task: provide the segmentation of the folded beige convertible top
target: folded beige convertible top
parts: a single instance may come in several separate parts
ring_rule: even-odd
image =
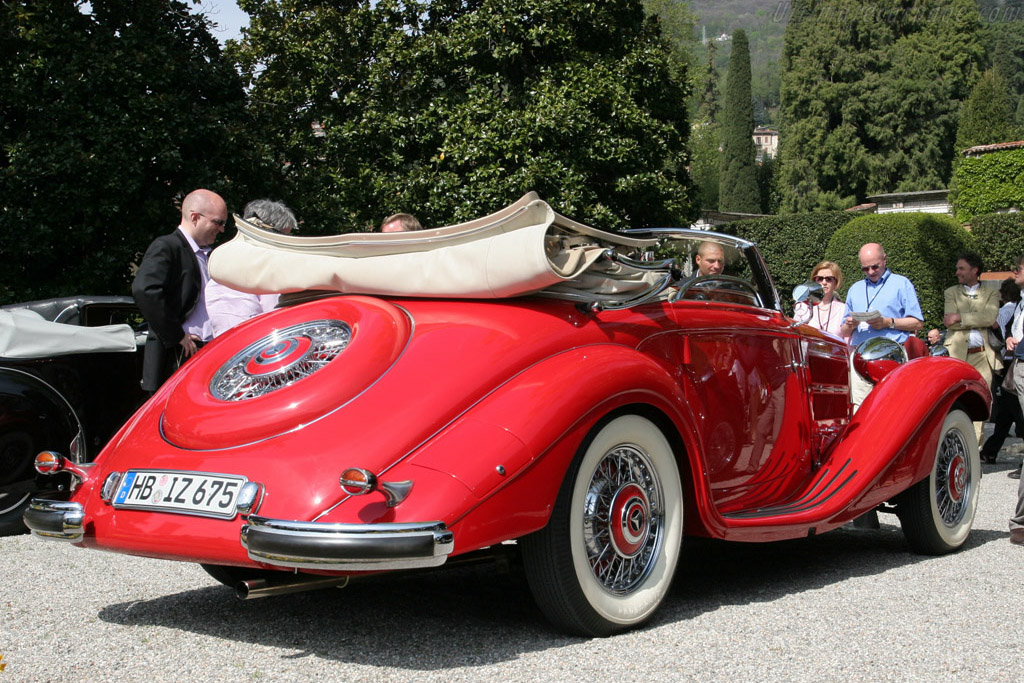
[[[211,277],[226,285],[250,293],[285,293],[312,290],[398,296],[478,298],[506,298],[544,291],[603,301],[632,297],[655,285],[657,274],[603,257],[609,249],[627,255],[655,245],[657,241],[631,238],[598,230],[561,216],[532,192],[497,213],[462,224],[415,232],[346,234],[321,237],[299,237],[267,232],[235,216],[238,235],[214,251],[210,259]]]

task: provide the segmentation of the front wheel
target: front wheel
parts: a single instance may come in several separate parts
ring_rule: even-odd
[[[605,636],[639,625],[651,616],[666,596],[680,555],[683,524],[682,487],[673,451],[663,433],[650,420],[634,415],[624,415],[601,426],[583,444],[563,482],[547,527],[521,540],[528,583],[541,610],[558,627],[584,636]]]
[[[973,424],[968,416],[961,410],[953,410],[947,415],[943,424],[932,469],[929,477],[905,492],[897,508],[904,534],[913,551],[923,554],[938,555],[952,552],[964,544],[971,529],[977,506],[981,473],[980,456]]]

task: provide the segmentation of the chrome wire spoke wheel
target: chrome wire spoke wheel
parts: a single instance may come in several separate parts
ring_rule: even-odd
[[[666,597],[679,559],[683,533],[683,491],[675,452],[657,424],[640,415],[625,414],[597,424],[582,444],[564,479],[549,522],[543,529],[520,540],[527,577],[539,607],[554,624],[569,632],[590,637],[608,635],[637,626],[649,618]]]
[[[664,510],[661,501],[663,497],[661,483],[647,456],[638,446],[630,444],[618,446],[606,454],[593,473],[585,499],[583,518],[583,537],[590,566],[597,581],[611,593],[622,594],[631,591],[648,575],[663,538]]]
[[[939,515],[946,526],[953,527],[961,522],[966,511],[966,504],[971,494],[971,465],[968,447],[963,433],[953,428],[945,434],[937,455],[935,501]]]
[[[977,507],[981,477],[980,455],[973,425],[968,415],[957,407],[945,415],[929,476],[905,491],[898,497],[896,510],[904,534],[911,548],[918,553],[936,555],[952,552],[964,544],[971,530]]]

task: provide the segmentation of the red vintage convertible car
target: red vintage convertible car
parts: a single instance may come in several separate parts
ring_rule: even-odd
[[[675,228],[608,234],[568,220],[531,195],[479,221],[415,233],[297,237],[265,233],[236,218],[240,233],[211,257],[212,276],[242,290],[286,292],[281,308],[240,325],[204,348],[128,421],[92,464],[75,464],[56,452],[39,454],[40,472],[71,472],[76,486],[64,500],[35,499],[24,518],[36,535],[91,548],[200,563],[216,578],[251,596],[340,584],[359,574],[436,566],[460,557],[517,547],[539,606],[560,629],[603,636],[641,624],[658,608],[668,590],[687,535],[757,543],[821,534],[879,508],[898,514],[911,550],[938,555],[962,547],[971,529],[982,476],[972,422],[987,417],[990,391],[970,365],[950,358],[910,359],[897,344],[882,342],[852,354],[842,341],[787,318],[755,245],[726,235]],[[702,274],[693,257],[707,243],[722,249],[726,265],[722,273]],[[851,374],[874,384],[863,403],[851,405]]]

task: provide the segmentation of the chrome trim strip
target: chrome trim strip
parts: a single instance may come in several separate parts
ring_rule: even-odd
[[[828,394],[845,394],[849,392],[849,387],[841,385],[825,384],[811,383],[811,390],[813,393]]]
[[[33,499],[23,516],[25,524],[35,536],[47,539],[69,541],[73,542],[81,539],[84,533],[84,510],[82,504],[76,502],[58,501],[43,499]]]
[[[443,564],[454,547],[453,533],[441,522],[360,524],[308,522],[272,519],[251,515],[241,529],[240,538],[251,559],[276,566],[347,571],[369,571],[434,567]]]
[[[687,239],[704,240],[708,239],[732,246],[740,250],[756,245],[756,243],[742,238],[715,231],[676,227],[653,227],[651,228],[633,228],[624,230],[620,233],[627,236],[651,235],[655,239],[662,239],[668,237],[674,237],[680,239]]]

